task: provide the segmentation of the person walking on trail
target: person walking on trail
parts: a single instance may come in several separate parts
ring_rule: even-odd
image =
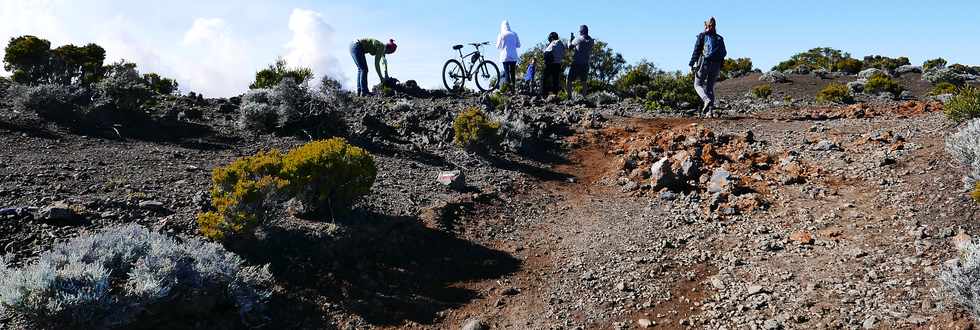
[[[578,37],[573,37],[569,45],[569,49],[574,50],[573,59],[566,84],[566,93],[570,99],[572,95],[573,82],[577,80],[582,82],[582,96],[587,94],[589,71],[591,56],[595,42],[590,36],[588,26],[582,25],[580,28]]]
[[[714,86],[719,76],[721,68],[727,53],[723,37],[716,32],[716,19],[712,17],[704,23],[705,30],[698,35],[690,63],[689,63],[695,76],[694,85],[696,91],[704,103],[699,114],[706,117],[715,117],[714,107],[716,100],[714,90]]]
[[[516,80],[516,66],[519,59],[517,49],[522,47],[518,35],[511,28],[509,22],[505,20],[501,24],[501,30],[497,40],[497,47],[500,51],[500,60],[503,64],[504,70],[504,78],[506,85],[512,85]]]
[[[546,96],[552,93],[558,94],[560,90],[560,80],[562,69],[562,62],[564,58],[566,50],[566,46],[562,41],[557,32],[551,32],[548,37],[549,44],[544,51],[544,63],[543,94]]]
[[[369,70],[366,58],[366,54],[370,54],[374,56],[375,68],[381,83],[385,83],[385,78],[382,74],[381,65],[382,61],[386,61],[386,55],[394,53],[398,47],[392,38],[387,44],[381,42],[375,39],[367,38],[355,41],[351,45],[351,54],[358,70],[357,87],[357,96],[368,96],[372,95],[368,86],[368,74]]]

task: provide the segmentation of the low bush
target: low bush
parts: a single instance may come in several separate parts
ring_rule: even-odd
[[[458,114],[453,123],[454,135],[454,140],[457,145],[472,151],[485,151],[494,147],[498,142],[498,131],[500,127],[499,123],[489,120],[485,114],[478,108],[470,108]]]
[[[821,102],[825,102],[845,104],[853,102],[853,97],[849,89],[846,85],[839,83],[831,83],[826,86],[816,95],[816,99]]]
[[[973,87],[965,87],[958,92],[953,98],[944,104],[944,112],[947,118],[954,121],[959,122],[970,119],[980,117],[980,89]]]
[[[954,72],[959,74],[980,75],[980,71],[977,67],[973,67],[956,63],[958,64],[951,64],[948,68]]]
[[[272,294],[273,278],[267,267],[245,266],[242,259],[218,245],[190,237],[179,240],[146,229],[138,225],[125,225],[78,237],[56,245],[33,262],[20,268],[10,268],[0,261],[0,304],[3,310],[28,322],[34,327],[71,328],[120,328],[156,322],[180,323],[185,317],[212,318],[224,308],[234,306],[243,317],[256,317]]]
[[[291,200],[297,203],[299,213],[310,216],[334,216],[345,211],[360,198],[369,193],[376,177],[377,170],[372,156],[363,149],[350,145],[341,138],[310,142],[284,155],[276,150],[261,152],[253,156],[241,158],[224,167],[216,168],[212,176],[212,210],[198,215],[199,232],[206,237],[216,240],[229,240],[235,238],[247,238],[273,214],[283,209],[285,202]]]
[[[938,274],[938,279],[945,291],[952,300],[970,313],[976,319],[980,319],[980,294],[978,294],[978,288],[980,288],[980,247],[971,241],[960,248],[959,254],[955,263],[950,263],[944,264]]]
[[[662,109],[667,108],[676,109],[698,104],[701,100],[694,88],[694,74],[684,74],[678,72],[658,74],[648,85],[649,91],[646,96],[649,105],[655,102],[659,107],[654,108]]]
[[[75,103],[80,96],[77,95],[77,90],[67,86],[55,84],[44,84],[33,86],[14,84],[7,91],[9,98],[14,110],[19,111],[30,111],[36,113],[40,118],[50,120],[68,120],[74,117]]]
[[[846,73],[849,74],[855,74],[859,73],[862,69],[864,65],[862,61],[852,58],[844,58],[834,64],[834,69],[833,71]]]
[[[788,60],[781,62],[771,69],[775,71],[785,71],[790,70],[800,72],[808,72],[819,69],[831,70],[835,70],[835,64],[840,62],[847,58],[851,58],[851,54],[836,49],[825,47],[820,48],[814,48],[802,53],[795,54]]]
[[[505,109],[509,101],[509,97],[505,95],[503,90],[487,94],[487,101],[490,108],[496,110],[501,110]]]
[[[923,74],[922,79],[929,82],[933,84],[937,84],[945,82],[958,86],[960,86],[965,82],[963,77],[952,69],[948,68],[936,68],[938,69],[930,70]]]
[[[948,94],[956,94],[958,87],[948,82],[939,82],[941,83],[934,85],[929,94],[934,96]]]
[[[720,79],[724,79],[735,78],[747,74],[753,70],[753,64],[751,58],[739,58],[735,59],[727,58],[723,62],[720,74]]]
[[[969,122],[957,132],[946,138],[945,143],[945,149],[956,161],[971,169],[963,179],[965,190],[976,190],[977,185],[980,180],[980,120],[974,119]]]
[[[301,204],[304,213],[315,215],[332,215],[346,210],[362,197],[368,194],[376,179],[377,169],[372,156],[362,149],[349,144],[340,137],[327,140],[311,142],[289,152],[282,160],[281,178],[287,182],[288,194]]]
[[[303,121],[310,118],[314,113],[311,106],[312,96],[305,85],[300,85],[290,78],[284,78],[272,89],[254,89],[245,94],[242,100],[238,125],[240,129],[262,132],[272,132]]]
[[[904,89],[898,82],[886,75],[879,72],[878,74],[872,75],[867,81],[864,86],[864,93],[871,94],[877,94],[886,92],[896,96],[900,95]]]
[[[617,93],[626,97],[645,97],[649,90],[648,85],[658,73],[656,68],[652,63],[642,62],[629,68],[624,75],[617,79],[614,85],[616,89]]]
[[[257,72],[255,76],[255,81],[248,87],[251,89],[269,89],[278,86],[285,78],[289,78],[298,84],[304,84],[314,77],[311,69],[307,68],[289,68],[286,61],[281,58],[274,63],[269,65],[268,67]]]
[[[212,187],[211,194],[213,211],[198,214],[199,231],[202,235],[211,239],[217,240],[250,235],[258,225],[262,223],[281,197],[281,191],[289,183],[280,176],[282,169],[282,155],[276,150],[261,152],[253,156],[238,159],[227,166],[214,169],[212,176]]]
[[[925,61],[922,66],[924,72],[929,71],[933,69],[938,69],[945,68],[947,64],[946,60],[942,58],[935,58],[937,59],[933,59]]]
[[[892,72],[899,67],[905,65],[911,65],[910,60],[906,57],[891,58],[889,57],[877,55],[872,55],[870,56],[866,56],[863,61],[864,69],[875,68],[889,72]]]
[[[770,97],[772,93],[771,85],[767,84],[763,84],[761,85],[757,85],[753,87],[751,92],[754,97],[762,99],[765,99]]]

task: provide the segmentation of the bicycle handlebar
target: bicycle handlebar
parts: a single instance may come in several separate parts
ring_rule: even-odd
[[[488,42],[476,43],[470,43],[469,45],[476,47],[489,45],[490,44],[489,40]]]

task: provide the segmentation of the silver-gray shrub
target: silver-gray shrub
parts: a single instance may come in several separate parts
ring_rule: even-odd
[[[55,118],[63,118],[70,115],[75,108],[73,101],[78,97],[78,91],[69,86],[54,84],[43,84],[35,86],[31,86],[18,84],[12,84],[8,89],[6,93],[10,100],[13,109],[17,111],[30,112],[34,112],[40,117],[48,119]]]
[[[194,301],[211,301],[215,298],[237,306],[243,318],[256,315],[272,294],[273,278],[267,267],[246,267],[242,259],[218,244],[191,237],[185,238],[181,241],[149,230],[139,225],[126,225],[79,237],[56,245],[33,262],[20,268],[11,268],[0,261],[0,309],[33,324],[99,328],[124,326],[136,321],[135,317],[145,311],[150,315],[160,315],[173,307],[166,303],[177,301],[197,307],[213,307],[206,304],[194,305]],[[196,313],[207,315],[215,311],[207,308],[200,308]]]
[[[980,320],[980,248],[975,244],[971,242],[961,249],[959,258],[953,262],[946,263],[938,274],[938,278],[949,297],[968,311],[978,320]]]
[[[970,169],[964,180],[964,185],[967,190],[973,190],[976,186],[977,181],[980,180],[980,119],[975,119],[970,121],[962,128],[958,132],[953,134],[946,138],[945,144],[946,151],[956,160]]]
[[[268,132],[304,120],[312,114],[312,96],[307,86],[298,84],[292,79],[287,77],[281,80],[279,84],[270,89],[254,89],[245,94],[242,100],[239,127],[245,130],[254,130],[262,132]]]

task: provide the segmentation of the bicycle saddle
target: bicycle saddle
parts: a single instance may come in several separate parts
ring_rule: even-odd
[[[455,50],[459,50],[463,48],[465,46],[461,45],[456,45],[452,47],[454,51]]]

